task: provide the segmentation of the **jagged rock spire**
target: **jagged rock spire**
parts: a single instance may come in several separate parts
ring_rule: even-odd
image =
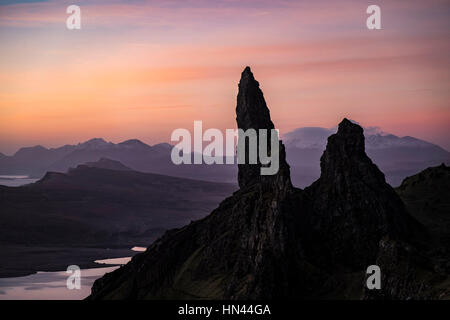
[[[405,288],[404,283],[414,280],[415,271],[404,275],[395,266],[403,266],[406,260],[408,270],[414,270],[416,257],[408,253],[413,259],[403,259],[403,251],[411,252],[409,241],[415,238],[417,223],[408,215],[400,198],[385,181],[383,175],[364,152],[364,138],[362,128],[344,118],[337,133],[329,138],[327,147],[321,159],[322,175],[312,186],[304,190],[293,188],[290,183],[289,168],[285,160],[284,145],[280,142],[280,165],[278,173],[272,176],[260,176],[260,164],[239,166],[239,182],[241,189],[225,200],[208,216],[179,229],[171,230],[149,247],[146,252],[136,255],[128,264],[97,280],[93,285],[91,299],[260,299],[293,299],[331,297],[348,298],[369,265],[376,264],[382,267],[384,295],[390,297],[415,296],[417,290],[409,288],[399,295],[395,288]],[[242,73],[236,110],[238,127],[244,129],[274,129],[259,85],[248,67]]]
[[[238,128],[244,130],[255,129],[258,135],[258,149],[259,147],[259,138],[258,129],[268,129],[268,140],[267,142],[268,150],[270,150],[270,130],[275,128],[270,116],[270,112],[266,104],[263,93],[259,86],[259,82],[255,80],[250,68],[247,66],[242,73],[239,85],[239,92],[237,97],[236,118]],[[279,170],[277,175],[261,177],[260,171],[261,165],[258,160],[258,164],[239,164],[238,182],[240,187],[243,188],[259,182],[267,182],[271,183],[275,181],[282,186],[291,186],[289,166],[286,162],[284,145],[280,141],[279,164]],[[248,146],[245,153],[248,155]]]
[[[266,104],[263,93],[259,87],[259,82],[255,80],[250,68],[247,66],[242,73],[239,85],[239,92],[237,98],[236,117],[238,128],[245,130],[251,128],[256,129],[274,129],[274,125],[270,118],[270,112]]]
[[[359,176],[364,177],[365,180],[369,179],[373,185],[385,185],[386,183],[384,175],[365,153],[365,140],[362,127],[344,118],[339,125],[337,133],[329,137],[326,149],[321,158],[321,175],[322,179],[335,179],[337,176],[350,175],[355,178]],[[347,180],[341,179],[336,182],[341,183]]]
[[[305,189],[313,201],[313,213],[310,218],[311,229],[304,231],[312,234],[310,241],[312,251],[309,255],[320,264],[341,265],[356,270],[374,262],[377,254],[380,239],[384,236],[400,239],[408,239],[413,233],[420,231],[416,221],[408,215],[402,202],[392,187],[386,183],[384,175],[365,153],[363,128],[345,118],[339,125],[337,133],[329,137],[326,149],[321,158],[321,176],[313,185]]]

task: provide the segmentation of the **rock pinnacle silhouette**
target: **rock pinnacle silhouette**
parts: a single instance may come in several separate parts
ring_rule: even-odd
[[[407,213],[401,200],[385,181],[383,174],[365,154],[363,128],[345,119],[339,125],[338,132],[329,137],[327,147],[321,159],[321,177],[305,190],[294,188],[290,180],[289,166],[286,161],[284,146],[280,140],[280,168],[277,174],[270,176],[260,176],[260,163],[239,165],[238,181],[240,189],[227,198],[208,216],[179,229],[170,230],[143,253],[136,255],[128,264],[95,281],[90,299],[300,299],[323,298],[402,298],[415,295],[415,286],[402,290],[394,290],[412,277],[404,274],[395,267],[403,260],[402,252],[410,252],[404,262],[414,270],[413,247],[409,240],[422,231],[420,225]],[[236,110],[237,126],[242,129],[274,129],[262,91],[248,66],[241,74]],[[378,263],[385,269],[383,292],[374,296],[364,291],[364,277],[367,266]],[[354,283],[361,283],[355,294]]]

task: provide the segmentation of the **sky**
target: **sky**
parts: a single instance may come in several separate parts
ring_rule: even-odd
[[[411,0],[382,1],[346,0],[291,1],[287,0],[227,0],[83,1],[7,0],[0,3],[0,152],[12,155],[19,147],[38,145],[53,147],[81,142],[96,137],[115,142],[136,138],[150,144],[169,142],[172,131],[178,128],[193,130],[193,120],[203,120],[203,128],[235,128],[235,111],[238,80],[245,66],[250,66],[264,93],[274,123],[282,135],[296,128],[308,126],[335,127],[345,116],[367,127],[380,127],[383,131],[402,136],[409,135],[435,143],[450,151],[450,1],[436,0],[423,1]],[[81,30],[69,30],[66,26],[66,7],[76,3],[81,9]],[[367,6],[376,3],[381,9],[381,30],[369,30],[366,26]]]

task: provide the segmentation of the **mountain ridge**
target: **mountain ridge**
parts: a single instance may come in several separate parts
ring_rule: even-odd
[[[368,155],[380,168],[385,173],[388,183],[394,186],[398,186],[407,176],[412,175],[428,167],[437,165],[443,162],[450,164],[450,153],[438,146],[419,139],[406,136],[401,138],[394,135],[376,130],[370,130],[376,133],[365,134],[366,142],[366,151]],[[319,164],[321,155],[325,147],[328,137],[336,131],[332,129],[317,127],[305,127],[297,129],[286,134],[283,137],[288,153],[288,161],[291,163],[292,179],[298,187],[306,187],[315,181],[320,176],[320,169]]]
[[[303,299],[326,298],[406,299],[410,297],[435,297],[437,292],[415,290],[420,282],[411,279],[411,273],[423,267],[418,262],[421,239],[426,237],[422,226],[406,212],[404,205],[396,193],[386,182],[383,174],[365,153],[363,128],[345,119],[340,124],[337,133],[329,137],[327,147],[321,158],[322,175],[316,183],[304,190],[293,187],[290,182],[289,166],[285,159],[284,146],[280,140],[280,171],[272,176],[256,176],[261,164],[240,164],[238,177],[240,189],[224,200],[206,217],[181,228],[168,231],[144,252],[135,256],[129,263],[97,280],[88,299],[262,299]],[[272,129],[273,125],[259,85],[248,67],[242,72],[236,108],[238,127]],[[365,267],[376,263],[383,269],[383,288],[375,294],[363,289]],[[361,284],[356,294],[347,295],[356,282]],[[410,272],[403,274],[399,262],[406,264]],[[405,281],[410,281],[411,285],[404,287]]]
[[[79,144],[47,149],[43,147],[22,148],[17,152],[17,156],[0,156],[0,174],[21,175],[30,175],[37,178],[42,177],[46,171],[66,172],[70,168],[88,162],[96,161],[102,158],[108,158],[119,161],[131,168],[139,171],[173,175],[188,178],[196,178],[210,181],[235,183],[238,169],[236,165],[223,165],[177,166],[172,164],[170,154],[173,146],[167,143],[161,143],[151,146],[137,139],[129,139],[116,144],[108,142],[101,138],[94,138]],[[438,146],[419,139],[407,136],[401,138],[394,135],[369,128],[366,134],[366,150],[369,156],[382,170],[385,174],[388,182],[393,186],[398,186],[404,178],[431,166],[435,166],[443,162],[450,165],[450,153]],[[283,136],[288,159],[291,164],[291,178],[294,185],[303,188],[308,186],[318,178],[320,174],[319,159],[325,148],[327,139],[336,130],[318,127],[304,127],[291,131]]]

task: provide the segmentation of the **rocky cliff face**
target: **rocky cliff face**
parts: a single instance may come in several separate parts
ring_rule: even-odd
[[[438,239],[440,243],[445,244],[445,251],[448,251],[450,257],[450,168],[444,164],[438,166],[428,168],[417,174],[406,178],[396,190],[406,205],[408,211],[430,231],[432,237]]]
[[[337,133],[329,137],[327,147],[321,158],[321,177],[305,190],[310,197],[313,207],[309,218],[308,229],[303,231],[308,237],[308,249],[309,257],[321,265],[327,264],[333,268],[339,267],[351,270],[359,270],[373,263],[377,256],[380,239],[384,236],[389,235],[396,239],[416,239],[421,233],[421,227],[406,211],[402,202],[392,187],[386,183],[384,175],[365,153],[363,129],[345,118],[339,125]]]
[[[179,230],[172,230],[150,247],[145,253],[134,258],[129,264],[97,281],[92,290],[92,298],[201,298],[232,299],[285,297],[297,293],[293,290],[303,281],[306,275],[298,272],[304,262],[297,235],[298,225],[295,216],[301,215],[301,208],[293,208],[299,190],[295,190],[290,183],[289,168],[286,162],[282,143],[280,141],[280,169],[277,175],[261,177],[259,171],[261,164],[247,165],[239,165],[239,178],[240,190],[224,201],[207,218],[193,223]],[[274,129],[262,92],[248,67],[242,74],[237,106],[237,117],[238,127],[244,129]]]
[[[430,235],[429,248],[427,256],[431,256],[434,262],[433,267],[437,273],[446,278],[450,272],[450,173],[450,168],[444,164],[438,166],[428,168],[417,174],[406,178],[401,185],[396,190],[399,195],[404,202],[408,211],[421,223],[425,226]],[[447,285],[447,292],[441,297],[445,299],[450,299],[450,289]]]
[[[354,298],[375,297],[364,291],[364,274],[367,267],[378,262],[386,267],[386,285],[380,298],[403,298],[414,293],[413,289],[391,290],[409,279],[391,265],[403,259],[398,250],[391,250],[393,242],[400,249],[409,248],[408,265],[414,265],[412,240],[421,236],[422,228],[405,210],[403,204],[391,187],[384,181],[384,176],[365,154],[363,129],[344,118],[337,133],[329,138],[327,148],[321,159],[322,174],[319,180],[304,191],[293,187],[290,182],[289,167],[285,160],[284,147],[280,140],[280,170],[273,176],[260,176],[260,164],[239,166],[239,190],[220,204],[208,217],[167,233],[148,248],[146,252],[135,256],[130,263],[96,281],[89,299],[249,299]],[[236,108],[238,127],[244,129],[274,129],[261,89],[248,66],[242,74]]]
[[[267,146],[269,153],[271,144],[270,142],[271,134],[270,130],[274,129],[274,125],[271,120],[270,116],[270,112],[267,106],[262,92],[259,87],[259,83],[255,79],[249,67],[246,67],[242,74],[239,86],[239,92],[237,97],[236,118],[238,128],[245,130],[252,129],[256,130],[258,137],[258,151],[260,138],[258,129],[266,129],[268,134],[267,137]],[[260,170],[261,166],[258,158],[258,164],[248,164],[248,158],[245,164],[239,164],[238,179],[240,188],[245,188],[254,184],[277,184],[279,190],[285,190],[292,189],[290,177],[289,166],[286,161],[285,148],[280,140],[279,145],[280,162],[278,174],[274,176],[261,176]],[[248,155],[248,145],[245,153]]]

